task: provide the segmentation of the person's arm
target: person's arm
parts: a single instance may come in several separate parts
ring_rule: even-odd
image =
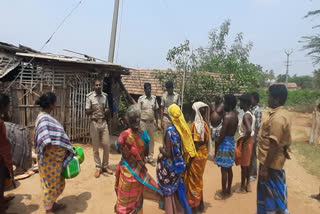
[[[269,148],[267,153],[266,158],[260,173],[260,177],[262,181],[266,181],[268,176],[268,170],[274,160],[275,156],[279,151],[278,150],[283,148],[279,146],[283,131],[285,126],[287,125],[285,120],[282,118],[277,117],[271,121],[270,120],[270,125],[269,136],[267,136],[269,140]]]
[[[216,112],[221,115],[223,113],[224,109],[224,104],[222,103],[216,108]]]
[[[108,98],[106,95],[106,100],[104,112],[105,116],[105,119],[108,120],[110,115],[110,111],[108,102]]]
[[[178,95],[177,104],[180,108],[181,108],[183,104],[181,101],[181,97],[178,93],[177,97]]]
[[[220,131],[220,135],[216,143],[215,144],[215,155],[219,146],[223,141],[226,135],[226,133],[230,119],[228,116],[225,116],[223,119],[223,121],[222,126]]]
[[[87,115],[87,116],[91,116],[93,113],[99,109],[98,106],[94,105],[93,107],[90,100],[87,96],[86,98],[86,102],[85,111]]]
[[[137,104],[141,112],[142,108],[142,100],[141,102],[142,97],[141,95],[138,99],[138,100]]]
[[[156,96],[155,98],[155,102],[154,115],[156,123],[156,128],[160,127],[158,125],[158,113],[159,105],[158,104]]]
[[[245,139],[248,139],[251,135],[252,130],[251,129],[252,118],[250,114],[246,113],[245,112],[243,119],[244,125],[246,130],[245,135]]]
[[[258,136],[261,124],[262,117],[262,113],[259,109],[259,112],[258,110],[255,116],[256,117],[255,128],[254,134],[255,140],[257,136]]]
[[[266,181],[268,177],[268,170],[271,164],[274,159],[274,155],[277,151],[277,144],[274,140],[270,138],[270,143],[266,158],[263,166],[260,173],[260,177],[261,181]]]
[[[215,102],[211,102],[210,107],[210,113],[214,112],[215,110]]]
[[[164,96],[162,96],[161,101],[161,128],[164,129],[163,119],[164,115],[165,101]]]
[[[164,106],[161,106],[161,121],[163,121],[164,111]]]

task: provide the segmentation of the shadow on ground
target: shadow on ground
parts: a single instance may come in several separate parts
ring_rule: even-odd
[[[31,200],[32,196],[29,194],[14,194],[15,198],[10,202],[8,212],[7,210],[7,214],[28,214],[33,212],[39,209],[39,205],[37,204],[35,204],[25,205],[23,202],[24,199],[29,200]]]
[[[87,209],[88,205],[88,201],[91,197],[91,193],[89,192],[84,192],[78,195],[79,196],[73,195],[67,196],[58,201],[58,203],[62,203],[66,205],[66,209],[62,210],[59,212],[56,213],[66,213],[70,214],[81,213],[85,211]],[[68,205],[70,204],[77,204],[76,208],[74,209],[69,208]]]
[[[210,205],[212,204],[208,202],[204,202],[204,208],[203,213],[206,213],[206,211],[208,208],[213,207]]]

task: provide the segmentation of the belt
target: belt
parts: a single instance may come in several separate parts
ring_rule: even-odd
[[[91,118],[91,121],[98,122],[103,122],[106,120],[102,118]]]
[[[154,120],[147,120],[141,119],[141,121],[148,123],[153,123]]]

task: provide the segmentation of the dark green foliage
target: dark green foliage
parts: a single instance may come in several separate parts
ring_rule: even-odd
[[[312,82],[313,80],[312,84],[313,82],[313,87],[316,89],[320,89],[320,69],[316,70],[313,72],[313,77]]]
[[[297,84],[297,85],[303,89],[312,89],[314,84],[313,83],[313,79],[312,77],[307,75],[299,76],[297,76],[296,74],[291,77],[289,74],[288,78],[288,82],[293,82]],[[286,80],[286,75],[282,74],[280,74],[279,76],[278,74],[276,81],[279,82],[284,83]]]
[[[313,88],[313,84],[312,83],[313,81],[311,76],[306,75],[300,76],[295,75],[291,77],[290,78],[290,82],[294,82],[303,89],[309,89]]]
[[[285,106],[294,110],[304,112],[311,112],[313,109],[315,105],[316,101],[320,99],[320,91],[318,90],[296,90],[294,91],[288,91],[288,97]],[[258,92],[260,96],[260,103],[263,107],[267,107],[268,105],[268,91],[266,90],[256,89],[258,90],[252,90]]]
[[[210,32],[208,37],[209,41],[207,46],[192,50],[189,45],[188,39],[182,44],[169,50],[167,57],[167,61],[174,67],[175,71],[164,73],[156,72],[155,75],[163,85],[168,80],[174,81],[176,90],[181,93],[182,91],[183,74],[186,73],[185,79],[184,104],[192,103],[199,100],[209,103],[212,101],[214,95],[221,95],[229,93],[241,93],[253,88],[266,86],[265,81],[269,80],[270,72],[263,72],[261,66],[254,64],[249,61],[249,57],[252,46],[251,42],[244,44],[242,33],[237,34],[232,44],[229,47],[226,42],[230,28],[230,21],[226,20],[220,27],[220,30],[214,29]]]
[[[303,36],[302,39],[304,39],[300,42],[304,43],[303,48],[303,50],[307,50],[308,51],[307,55],[311,56],[313,59],[313,63],[315,64],[319,64],[320,62],[320,35],[318,32],[316,35],[308,36]],[[320,15],[320,10],[313,10],[315,11],[311,11],[304,17],[306,18]],[[312,28],[319,30],[320,25],[317,25]]]

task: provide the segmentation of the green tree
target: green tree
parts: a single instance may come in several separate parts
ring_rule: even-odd
[[[210,102],[214,94],[238,93],[253,88],[265,85],[267,83],[261,81],[268,81],[274,73],[267,71],[268,75],[263,71],[261,66],[254,64],[249,61],[249,57],[252,46],[252,42],[244,43],[242,33],[237,34],[232,44],[228,46],[227,42],[231,24],[228,19],[220,26],[220,30],[214,29],[210,31],[208,37],[209,41],[207,46],[192,50],[188,39],[180,45],[169,50],[167,57],[167,61],[174,67],[174,71],[163,73],[158,72],[156,75],[162,83],[170,79],[176,83],[175,87],[181,90],[183,76],[183,72],[177,71],[186,71],[185,97],[185,103],[190,103],[199,100]],[[269,74],[272,74],[269,79]]]
[[[314,71],[313,74],[313,87],[317,89],[320,89],[320,69],[318,69]]]
[[[297,76],[296,74],[292,76],[289,75],[288,78],[288,82],[293,82],[295,83],[303,89],[309,89],[313,88],[313,82],[312,77],[307,75],[299,76]],[[284,74],[279,74],[277,77],[277,78],[276,82],[280,82],[284,83],[286,80],[286,75]]]
[[[262,67],[261,70],[261,71],[258,76],[258,88],[268,87],[271,83],[275,81],[276,78],[273,70],[270,70],[262,71]]]
[[[286,82],[286,75],[284,74],[279,74],[276,79],[276,82],[281,83],[279,82],[283,83]],[[290,75],[288,75],[288,82],[290,78]]]
[[[318,32],[316,35],[310,36],[306,36],[302,37],[303,41],[302,39],[303,44],[304,42],[303,49],[308,51],[307,55],[311,56],[313,59],[313,63],[315,64],[319,64],[320,62],[320,35]],[[320,10],[313,10],[315,11],[310,11],[305,17],[305,18],[312,17],[320,15]],[[320,25],[317,25],[312,28],[319,30]]]
[[[312,81],[313,83],[312,77],[307,75],[299,76],[298,76],[295,74],[294,76],[290,77],[290,82],[294,82],[303,89],[309,89],[313,88],[313,84]]]

